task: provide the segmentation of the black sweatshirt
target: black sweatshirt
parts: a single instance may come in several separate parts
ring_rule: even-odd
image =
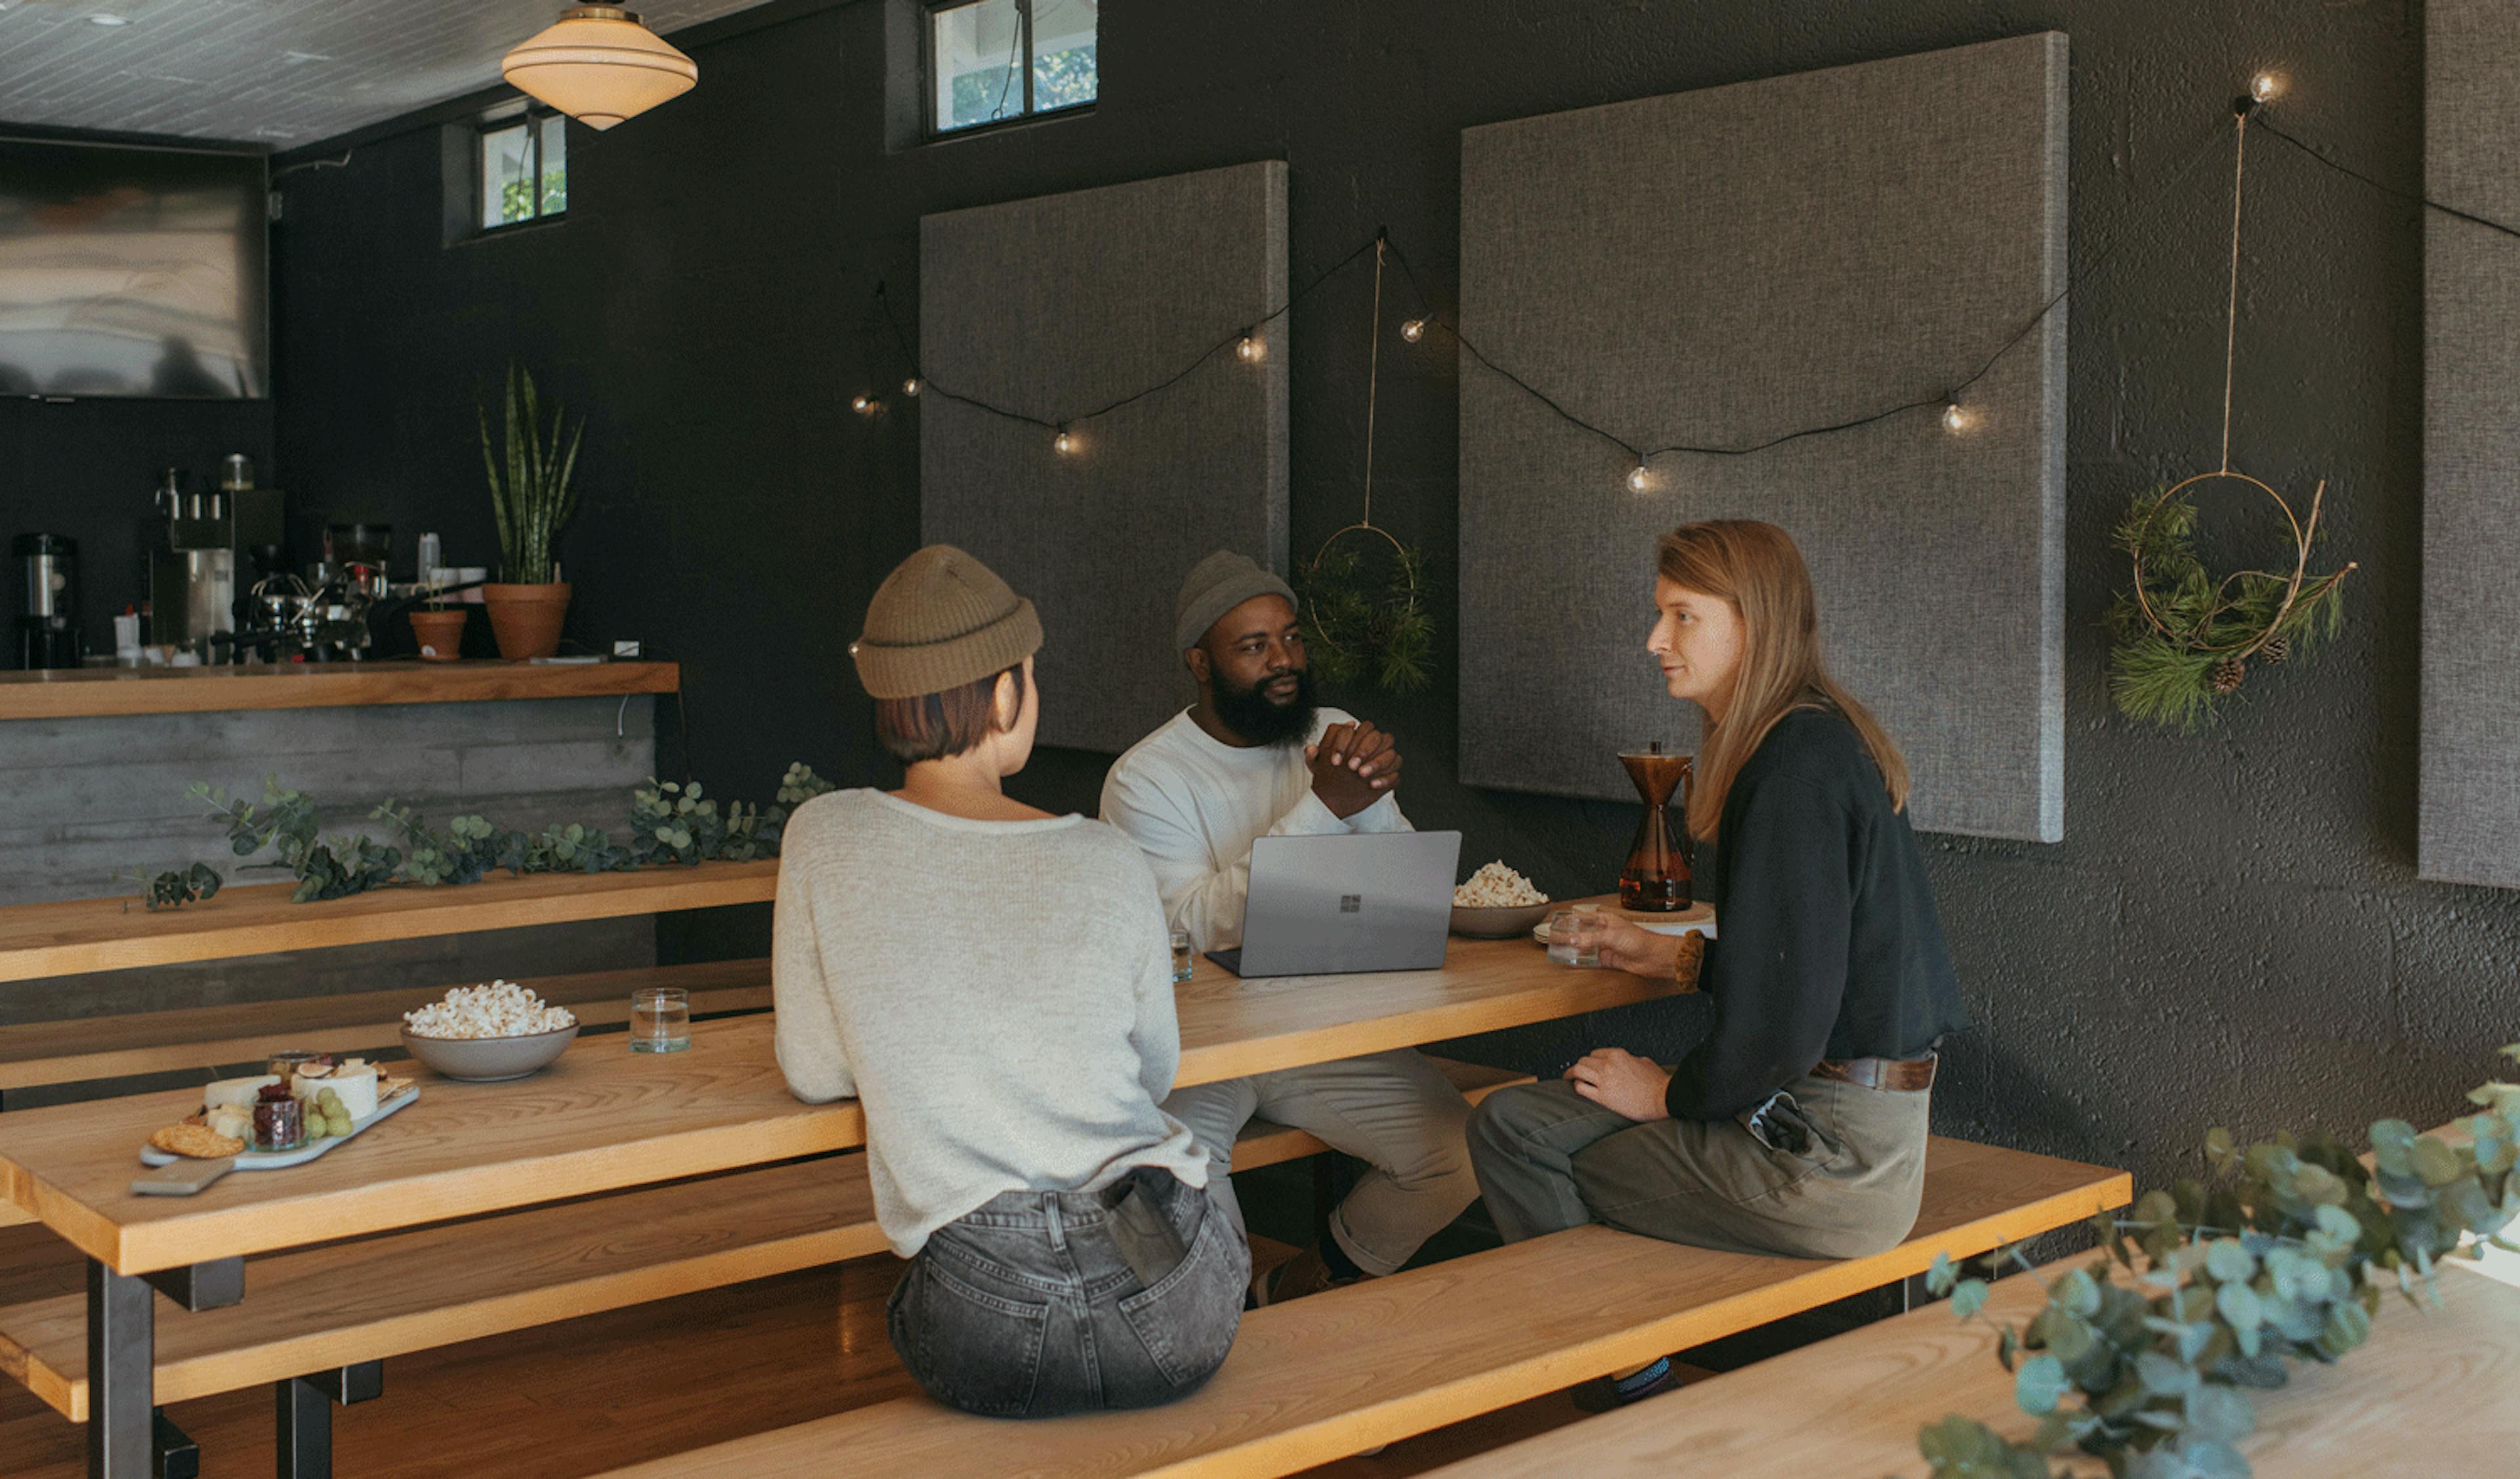
[[[1713,1031],[1676,1069],[1665,1101],[1676,1120],[1723,1120],[1757,1105],[1826,1058],[1912,1057],[1967,1024],[1917,843],[1905,815],[1893,809],[1882,779],[1853,727],[1833,710],[1797,710],[1778,721],[1736,776],[1721,813],[1711,875],[1719,912],[1718,938],[1706,950],[1698,981],[1715,1007]]]

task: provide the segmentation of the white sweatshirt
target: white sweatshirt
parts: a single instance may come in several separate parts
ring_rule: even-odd
[[[1008,1190],[1096,1190],[1138,1166],[1160,1167],[1194,1188],[1207,1182],[1207,1159],[1185,1128],[1158,1109],[1178,1068],[1179,1046],[1169,948],[1148,868],[1125,837],[1082,816],[993,822],[947,815],[874,790],[845,790],[808,801],[786,824],[774,920],[773,977],[777,1058],[793,1094],[812,1103],[857,1095],[866,1113],[870,1177],[878,1219],[896,1253],[915,1256],[932,1231]]]
[[[1313,794],[1302,745],[1240,748],[1224,744],[1199,727],[1185,711],[1141,741],[1113,763],[1101,800],[1101,817],[1136,841],[1152,868],[1171,926],[1189,934],[1196,950],[1222,949],[1240,944],[1252,841],[1259,836],[1412,831],[1392,792],[1343,821]],[[1315,741],[1332,724],[1354,721],[1341,710],[1321,708],[1307,743]]]

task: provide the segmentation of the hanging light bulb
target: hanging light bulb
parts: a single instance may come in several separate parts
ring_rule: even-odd
[[[1411,319],[1402,324],[1401,333],[1406,342],[1414,344],[1421,341],[1424,333],[1425,323],[1423,319]]]
[[[1075,450],[1075,438],[1062,427],[1057,433],[1054,439],[1054,450],[1061,454],[1068,454]]]
[[[2260,72],[2254,76],[2250,84],[2250,97],[2262,104],[2272,101],[2281,93],[2284,82],[2279,74],[2272,72]]]
[[[1962,431],[1967,425],[1967,415],[1958,403],[1954,402],[1947,405],[1942,415],[1942,424],[1948,432],[1957,433]]]
[[[903,392],[906,396],[915,397],[920,394],[922,388],[922,382],[915,376],[904,381]]]
[[[871,396],[862,393],[854,397],[852,403],[852,410],[862,415],[871,415],[877,403]]]
[[[636,13],[614,6],[589,4],[565,8],[557,23],[508,52],[502,62],[502,77],[512,85],[598,130],[607,129],[693,88],[698,75],[696,62],[644,26]]]
[[[1640,492],[1646,490],[1650,482],[1647,467],[1642,462],[1627,475],[1626,484],[1630,490]]]
[[[1252,333],[1246,332],[1238,341],[1236,347],[1238,358],[1244,362],[1254,362],[1261,358],[1263,353],[1263,345]]]

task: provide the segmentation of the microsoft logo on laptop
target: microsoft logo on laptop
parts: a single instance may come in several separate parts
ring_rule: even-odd
[[[1362,896],[1353,894],[1341,895],[1339,910],[1343,915],[1361,913]]]

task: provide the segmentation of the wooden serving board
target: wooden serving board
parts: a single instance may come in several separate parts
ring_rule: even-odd
[[[352,1119],[349,1132],[341,1136],[329,1136],[289,1151],[270,1152],[249,1150],[232,1157],[234,1172],[275,1171],[307,1163],[353,1139],[369,1128],[413,1103],[420,1093],[417,1085],[380,1103],[372,1115]],[[146,1145],[140,1152],[141,1162],[152,1167],[163,1167],[188,1159]]]

